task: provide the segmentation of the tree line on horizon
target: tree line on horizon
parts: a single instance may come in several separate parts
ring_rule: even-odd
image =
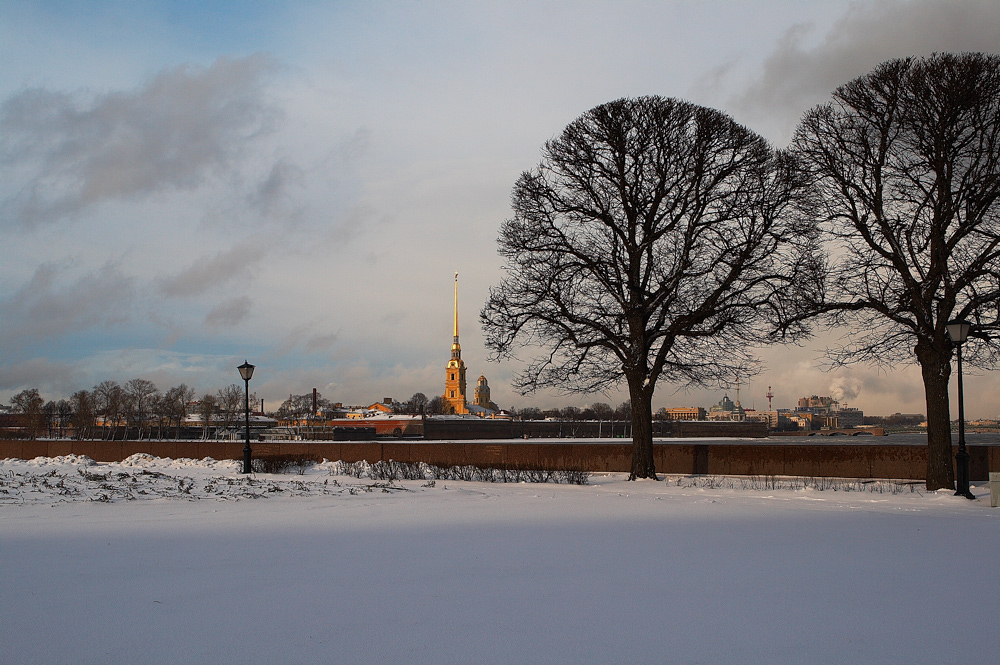
[[[236,384],[231,384],[212,393],[208,391],[196,400],[196,391],[183,383],[161,392],[151,380],[136,378],[121,384],[113,380],[106,380],[88,390],[75,391],[69,399],[45,400],[37,388],[24,389],[10,399],[11,412],[20,416],[24,433],[33,440],[41,433],[62,437],[69,429],[77,439],[123,440],[130,438],[179,438],[189,415],[196,414],[200,420],[203,436],[209,436],[213,431],[239,428],[243,422],[246,405],[245,390]],[[542,409],[530,406],[510,411],[514,417],[530,420],[558,417],[570,420],[631,420],[631,404],[626,400],[616,408],[604,402],[596,402],[586,407],[567,406],[561,409]],[[334,404],[317,391],[314,405],[312,392],[291,396],[275,410],[264,414],[286,422],[300,420],[312,415],[324,415],[334,410]],[[440,395],[429,399],[423,392],[416,392],[407,402],[393,402],[390,406],[393,413],[438,415],[443,414]],[[249,402],[251,411],[258,401],[256,393],[251,393]]]
[[[183,383],[162,392],[150,380],[137,378],[121,384],[112,380],[105,380],[89,390],[78,390],[67,399],[45,402],[37,388],[24,389],[10,399],[12,413],[22,415],[25,433],[33,440],[43,430],[63,435],[63,430],[73,428],[75,438],[86,439],[99,438],[104,439],[151,438],[155,430],[158,439],[171,435],[178,439],[185,420],[194,411],[200,416],[206,435],[210,427],[228,429],[243,422],[246,398],[244,388],[231,384],[212,393],[206,393],[195,401],[196,391]],[[250,404],[256,402],[256,394],[252,392]]]

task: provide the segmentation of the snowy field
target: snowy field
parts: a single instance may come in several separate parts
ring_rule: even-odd
[[[976,502],[905,483],[821,483],[807,487],[797,480],[669,477],[664,482],[626,482],[624,474],[592,475],[587,485],[412,480],[388,482],[336,474],[337,464],[318,464],[298,474],[242,476],[235,461],[164,460],[138,455],[120,464],[97,464],[79,457],[0,461],[0,663],[261,663],[1000,663],[1000,509],[991,509],[986,485],[975,487]]]

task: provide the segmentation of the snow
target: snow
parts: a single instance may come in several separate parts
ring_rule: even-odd
[[[974,487],[975,501],[905,483],[823,483],[807,489],[797,479],[669,477],[662,482],[628,482],[623,474],[594,474],[587,486],[446,481],[380,481],[333,474],[338,465],[326,461],[299,474],[242,476],[236,461],[158,459],[138,454],[119,464],[98,464],[82,456],[0,461],[0,662],[5,663],[591,663],[996,663],[1000,509],[990,509],[987,485]]]

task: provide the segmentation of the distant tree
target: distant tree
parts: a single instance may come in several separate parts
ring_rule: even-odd
[[[580,415],[580,409],[574,406],[567,406],[562,409],[561,415],[564,419],[569,420],[575,420],[579,419]]]
[[[284,420],[302,420],[313,414],[313,396],[311,392],[306,394],[296,395],[292,395],[279,406],[277,413],[278,418]],[[330,409],[330,404],[328,400],[323,399],[321,395],[317,392],[317,410],[321,412]]]
[[[443,403],[442,396],[436,395],[428,401],[426,409],[428,413],[433,414],[438,414],[442,413]]]
[[[73,413],[73,407],[71,403],[64,399],[60,399],[57,403],[56,407],[59,426],[59,436],[63,437],[65,433],[65,429],[70,426]]]
[[[96,412],[102,416],[102,438],[110,438],[114,441],[118,429],[122,421],[125,408],[126,398],[124,390],[116,381],[106,380],[94,387],[93,392]]]
[[[962,356],[972,367],[995,368],[1000,350],[1000,118],[1000,56],[970,53],[889,61],[833,92],[833,101],[808,111],[796,132],[792,147],[814,177],[819,197],[817,209],[830,245],[829,288],[815,310],[836,325],[848,326],[848,343],[829,352],[835,364],[869,362],[884,366],[915,361],[921,367],[928,417],[927,489],[954,487],[948,389],[954,348],[945,330],[949,320],[964,319],[973,323],[973,338]]]
[[[72,417],[72,422],[75,429],[75,435],[77,439],[88,439],[92,437],[94,428],[96,424],[96,409],[93,394],[86,390],[81,390],[74,393],[70,400],[73,412]]]
[[[158,398],[158,390],[153,382],[145,379],[134,378],[125,383],[124,389],[127,402],[127,422],[129,426],[137,430],[139,439],[143,437],[143,429],[148,426],[153,415],[153,408]]]
[[[180,429],[188,414],[188,404],[194,398],[195,391],[183,383],[178,386],[168,389],[163,396],[163,411],[167,418],[169,423],[173,425],[174,429],[174,439],[180,439]]]
[[[543,413],[539,408],[533,407],[525,407],[518,410],[518,415],[521,420],[540,420],[544,418]]]
[[[217,411],[221,424],[224,429],[229,429],[237,424],[244,411],[245,393],[245,388],[235,384],[231,384],[217,391],[216,402]]]
[[[590,408],[596,418],[600,420],[610,420],[614,415],[614,410],[609,404],[601,402],[595,402]]]
[[[802,322],[779,326],[796,314],[801,292],[817,285],[820,275],[814,232],[807,217],[789,214],[803,185],[791,159],[773,151],[764,139],[718,111],[673,99],[645,97],[614,101],[588,111],[545,145],[543,160],[535,170],[522,174],[512,193],[513,218],[503,223],[498,240],[506,276],[491,292],[481,314],[487,344],[496,359],[512,358],[519,346],[534,346],[540,351],[513,382],[522,395],[544,386],[586,395],[627,383],[632,406],[633,440],[631,478],[655,477],[652,441],[652,398],[659,379],[683,385],[719,384],[756,371],[752,347],[804,333]]]
[[[46,437],[52,437],[52,431],[57,425],[58,416],[57,411],[57,403],[51,400],[43,404],[41,411],[42,411],[42,420],[46,433]]]
[[[420,414],[425,412],[428,404],[428,398],[423,392],[416,392],[411,397],[409,401],[409,405],[411,413]]]
[[[10,403],[13,412],[22,415],[26,434],[30,440],[34,440],[43,425],[44,418],[43,413],[44,402],[37,388],[23,390],[12,397]]]
[[[654,414],[654,420],[663,421],[668,419],[668,413],[666,407],[660,407]]]
[[[217,410],[217,397],[211,394],[207,393],[200,398],[198,405],[198,414],[203,424],[203,430],[202,437],[206,438],[210,435],[212,426]]]
[[[148,404],[148,408],[144,420],[144,425],[147,429],[147,436],[151,441],[154,437],[153,431],[155,427],[156,433],[155,438],[161,440],[163,437],[162,433],[168,418],[166,411],[163,394],[158,390],[151,397]],[[141,439],[143,435],[141,427],[137,436]]]
[[[627,400],[619,405],[615,410],[614,417],[619,420],[628,421],[633,419],[632,406],[631,401]]]

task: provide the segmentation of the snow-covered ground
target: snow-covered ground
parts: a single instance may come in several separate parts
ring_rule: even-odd
[[[338,465],[324,462],[299,474],[242,476],[236,461],[157,460],[140,454],[120,464],[99,464],[77,457],[0,462],[0,663],[854,663],[991,663],[1000,661],[1000,509],[990,509],[987,486],[975,487],[976,502],[905,483],[822,483],[805,489],[795,480],[669,477],[663,482],[628,482],[623,474],[592,475],[588,485],[510,484],[452,481],[380,481],[334,474]]]

